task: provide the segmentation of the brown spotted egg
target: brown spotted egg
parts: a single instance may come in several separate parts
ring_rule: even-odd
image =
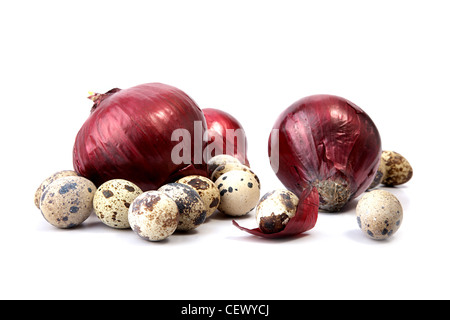
[[[386,174],[382,181],[383,184],[389,186],[394,186],[403,184],[407,182],[411,179],[413,174],[413,170],[410,164],[407,159],[400,154],[396,152],[392,151],[383,151],[381,156],[384,161],[386,168]]]
[[[113,179],[102,184],[97,190],[93,200],[94,210],[98,218],[107,226],[118,229],[125,229],[130,227],[128,220],[128,211],[131,204],[143,191],[138,186],[131,182],[123,179]]]
[[[96,191],[96,187],[92,182],[85,178],[77,176],[68,176],[56,180],[47,186],[41,196],[40,205],[41,212],[45,219],[51,224],[56,227],[65,229],[74,227],[79,225],[87,219],[93,210],[93,198]]]
[[[372,239],[379,240],[383,240],[388,238],[398,231],[403,219],[403,209],[398,199],[391,193],[380,189],[379,189],[367,193],[359,200],[356,209],[357,221],[360,228],[366,235]]]
[[[238,159],[230,155],[224,154],[220,154],[222,155],[217,155],[211,158],[207,163],[207,173],[210,178],[212,174],[216,168],[222,165],[224,165],[228,163],[241,163]]]
[[[216,185],[220,191],[221,199],[218,209],[224,214],[232,216],[241,216],[250,212],[258,203],[260,195],[260,185],[258,177],[250,170],[245,171],[239,170],[232,170],[220,176],[215,182]]]
[[[138,196],[133,202],[130,207],[128,217],[129,223],[133,231],[142,238],[151,241],[160,241],[165,239],[174,233],[178,225],[178,207],[174,200],[164,193],[157,191],[147,191]]]
[[[261,198],[256,208],[256,215],[257,223],[261,231],[265,233],[274,233],[282,231],[288,223],[290,219],[294,217],[296,212],[299,201],[299,198],[291,191],[284,189],[278,189],[267,193]]]
[[[70,176],[80,176],[78,173],[72,170],[62,170],[64,171],[59,171],[53,174],[44,180],[38,188],[35,193],[35,196],[34,201],[37,208],[40,209],[40,202],[41,196],[45,188],[54,181],[60,178]]]
[[[220,193],[214,182],[207,178],[202,176],[196,175],[190,175],[192,176],[187,176],[180,179],[175,182],[185,184],[193,188],[198,193],[202,200],[204,204],[206,212],[206,218],[210,217],[214,213],[218,206],[220,202]]]
[[[169,183],[159,188],[158,191],[162,192],[172,198],[178,206],[179,216],[179,220],[177,230],[182,231],[188,231],[196,228],[204,222],[206,218],[206,212],[204,204],[198,193],[190,186],[180,183]]]

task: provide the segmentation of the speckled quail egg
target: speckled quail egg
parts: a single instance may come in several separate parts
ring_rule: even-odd
[[[359,200],[356,208],[357,222],[362,231],[369,237],[376,240],[382,240],[391,237],[399,228],[402,222],[403,216],[402,206],[398,200],[391,192],[379,189],[367,193]]]
[[[278,189],[267,193],[261,198],[256,208],[256,215],[257,223],[261,231],[265,233],[275,233],[283,230],[291,218],[295,216],[297,208],[300,199],[291,191],[284,189]]]
[[[382,158],[380,158],[380,163],[379,165],[376,173],[374,179],[368,189],[368,190],[371,189],[375,188],[381,184],[383,180],[386,176],[386,169],[385,160]]]
[[[385,185],[390,186],[394,186],[403,184],[407,182],[411,179],[413,174],[413,170],[409,162],[400,154],[396,152],[392,151],[383,151],[381,156],[385,163],[386,169],[386,174],[382,182]]]
[[[220,165],[215,169],[211,175],[211,180],[215,182],[220,176],[232,170],[240,170],[245,171],[250,169],[249,167],[241,163],[237,163],[232,162],[221,165]]]
[[[206,210],[203,201],[197,192],[190,186],[180,183],[169,183],[159,188],[158,190],[164,193],[173,199],[178,206],[179,218],[177,229],[179,231],[188,231],[196,228],[204,222],[206,218]]]
[[[241,216],[250,212],[258,203],[260,195],[260,185],[258,177],[252,171],[232,170],[220,176],[215,182],[216,185],[220,191],[221,199],[218,209],[224,214],[232,216]]]
[[[210,178],[212,174],[217,167],[228,163],[241,163],[238,159],[230,155],[224,154],[220,154],[222,155],[217,155],[211,158],[207,163],[207,173]]]
[[[165,239],[174,233],[178,224],[178,207],[174,200],[164,193],[157,191],[147,191],[138,196],[132,203],[129,209],[128,219],[132,230],[142,238],[151,241],[160,241]]]
[[[62,170],[64,171],[59,171],[46,178],[37,189],[35,193],[35,196],[34,201],[37,208],[40,209],[40,202],[41,196],[45,188],[54,181],[60,178],[70,176],[80,176],[78,173],[72,170]]]
[[[210,217],[214,213],[218,206],[220,202],[220,193],[217,187],[214,182],[207,178],[202,176],[196,175],[190,175],[192,176],[187,176],[180,179],[175,182],[185,184],[193,188],[199,195],[203,201],[206,212],[206,218]]]
[[[47,221],[54,226],[60,228],[71,228],[79,225],[87,219],[93,210],[93,198],[96,191],[96,187],[92,182],[85,178],[77,176],[68,176],[56,180],[47,186],[42,194],[40,202],[40,207],[42,214]]]
[[[138,196],[142,193],[142,190],[132,182],[122,179],[113,179],[102,184],[97,190],[93,200],[94,210],[98,218],[106,225],[113,228],[121,229],[125,229],[130,227],[128,220],[128,211],[131,204],[135,199]]]

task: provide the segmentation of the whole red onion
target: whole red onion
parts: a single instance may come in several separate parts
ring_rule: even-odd
[[[163,184],[174,181],[180,177],[192,174],[198,174],[206,176],[206,165],[202,157],[202,152],[205,146],[203,136],[207,127],[202,111],[190,97],[180,90],[168,85],[157,83],[148,83],[125,89],[113,89],[104,94],[96,94],[90,97],[95,102],[90,115],[77,134],[73,150],[73,163],[75,171],[94,182],[97,186],[108,180],[121,178],[133,182],[143,190],[157,189]],[[173,149],[183,154],[174,159]],[[174,131],[186,135],[174,135]]]
[[[206,108],[201,111],[203,111],[206,121],[208,129],[208,136],[213,140],[208,143],[207,148],[211,148],[210,158],[218,154],[227,154],[235,157],[242,163],[249,166],[249,162],[247,156],[247,140],[244,129],[239,121],[230,114],[221,110],[212,108]],[[215,146],[220,148],[222,152],[217,152]],[[220,139],[224,142],[217,141],[214,143],[215,139]]]
[[[313,186],[318,189],[320,201],[320,209],[333,212],[338,211],[351,199],[357,197],[369,187],[376,173],[382,150],[380,136],[374,123],[364,111],[353,103],[343,98],[329,95],[314,95],[299,100],[283,111],[276,121],[269,139],[269,153],[272,167],[280,180],[287,188],[299,195],[305,187]]]

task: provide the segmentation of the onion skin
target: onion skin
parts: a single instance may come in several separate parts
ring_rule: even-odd
[[[157,189],[164,184],[174,181],[183,176],[190,175],[201,175],[206,176],[206,164],[200,156],[200,161],[194,156],[196,148],[204,149],[206,142],[194,138],[194,123],[201,124],[201,136],[206,130],[206,122],[201,110],[191,98],[179,89],[171,86],[159,83],[149,83],[122,90],[115,88],[104,94],[96,94],[90,97],[95,102],[90,115],[77,134],[73,150],[73,164],[76,172],[94,182],[97,186],[111,179],[124,179],[133,182],[144,191]],[[176,164],[171,158],[172,149],[182,141],[171,141],[173,131],[177,129],[186,129],[190,134],[191,162]]]
[[[276,121],[269,139],[269,154],[272,166],[276,174],[285,187],[297,194],[309,186],[314,186],[318,188],[320,199],[320,209],[332,212],[336,212],[343,208],[348,201],[358,196],[367,189],[373,180],[377,170],[382,150],[380,135],[374,123],[364,111],[353,103],[341,97],[329,95],[314,95],[299,100],[283,111]]]
[[[298,206],[294,217],[290,219],[284,229],[279,232],[273,233],[265,233],[259,228],[249,229],[242,227],[234,220],[233,221],[234,225],[241,230],[256,236],[273,239],[278,238],[290,237],[298,235],[307,231],[313,228],[317,222],[319,205],[319,195],[317,189],[313,187],[308,187],[300,193]]]
[[[247,139],[245,135],[245,132],[240,122],[234,117],[230,114],[221,110],[212,108],[204,108],[202,110],[204,114],[208,128],[208,132],[210,137],[215,136],[221,136],[223,140],[222,149],[223,147],[223,154],[227,154],[235,157],[243,164],[250,166],[247,156]],[[227,139],[226,130],[234,130],[241,129],[244,134],[245,142],[244,151],[239,150],[238,145],[233,141]],[[231,152],[227,152],[227,144],[229,147],[229,149],[234,150]],[[215,151],[211,153],[211,157],[217,155]],[[214,141],[212,141],[207,145],[209,145]]]

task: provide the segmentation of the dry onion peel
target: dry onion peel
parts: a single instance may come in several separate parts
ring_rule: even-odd
[[[308,187],[299,195],[299,202],[295,216],[289,220],[286,226],[282,231],[275,233],[263,233],[260,228],[249,229],[241,226],[233,219],[233,223],[236,227],[253,235],[265,238],[279,238],[295,236],[314,228],[318,218],[319,200],[319,195],[317,189],[314,187]]]

